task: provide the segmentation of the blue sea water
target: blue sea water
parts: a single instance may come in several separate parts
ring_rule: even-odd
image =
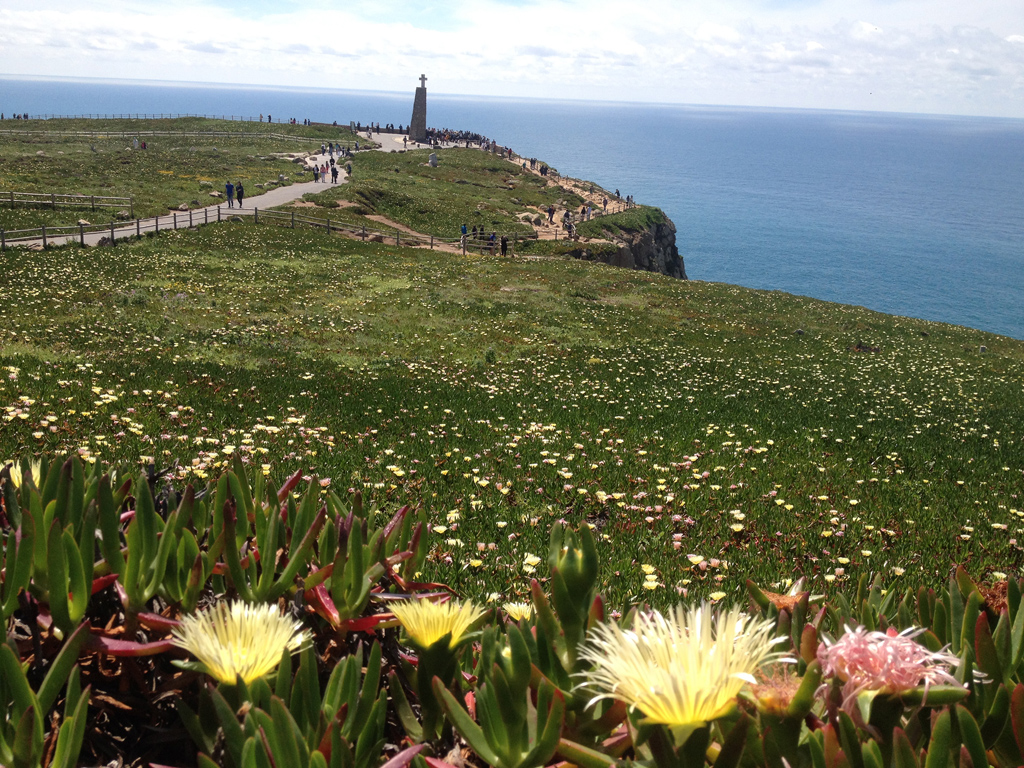
[[[677,241],[690,278],[780,290],[920,318],[960,324],[1024,340],[1024,121],[1011,119],[487,98],[429,94],[428,125],[477,131],[527,156],[536,156],[569,175],[589,179],[665,210],[678,228]],[[253,115],[408,124],[413,95],[392,93],[130,82],[24,80],[0,77],[0,111],[68,114],[140,112]]]

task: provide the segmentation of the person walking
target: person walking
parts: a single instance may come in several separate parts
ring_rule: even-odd
[[[225,195],[227,202],[229,208],[233,208],[234,190],[234,186],[229,180],[225,186]]]
[[[238,203],[238,207],[241,208],[243,207],[244,190],[243,186],[240,181],[236,186],[235,190],[236,194],[236,199]]]
[[[312,170],[314,177],[314,182],[317,183],[319,182],[319,168],[315,163],[312,169]]]
[[[331,171],[332,183],[336,184],[338,179],[339,172],[337,166],[332,166]]]
[[[506,235],[503,235],[500,240],[501,254],[502,257],[506,257],[508,248],[508,239]]]

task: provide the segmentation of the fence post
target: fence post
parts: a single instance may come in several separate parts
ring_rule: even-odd
[[[329,218],[328,217],[326,226],[327,232],[330,236],[331,230],[331,223]]]
[[[400,234],[399,230],[396,229],[396,246],[400,246]]]
[[[4,229],[0,228],[0,252],[6,251],[6,242]]]
[[[204,214],[204,224],[208,224],[209,223],[208,212],[208,208],[204,208],[203,210]]]
[[[159,217],[158,214],[155,218],[155,233],[159,233]]]
[[[365,223],[362,227],[361,237],[365,242],[366,236],[366,228]]]
[[[53,209],[57,208],[56,207],[56,204],[55,193],[51,193],[51,204]]]
[[[258,208],[254,208],[254,224],[258,224]]]
[[[110,227],[111,241],[111,245],[113,246],[116,240],[115,236],[114,221],[111,221]]]
[[[134,201],[132,196],[130,199],[129,197],[130,203],[130,217],[134,217]]]
[[[177,219],[176,212],[172,213],[173,219],[173,229],[177,230]]]
[[[432,251],[434,247],[434,237],[432,234],[430,237],[430,247]]]
[[[14,193],[12,190],[10,193],[10,200],[11,208],[13,209],[15,204]]]
[[[48,244],[47,241],[46,229],[45,225],[41,227],[42,232],[43,248],[45,250]]]
[[[84,237],[84,225],[80,224],[79,223],[80,237],[80,246],[83,247],[85,246]]]
[[[294,210],[292,211],[291,212],[291,228],[295,229],[295,214]]]
[[[95,195],[91,195],[91,207],[94,212],[95,210]]]
[[[189,211],[189,228],[192,228],[193,224],[193,216],[191,208]]]
[[[220,222],[221,220],[221,210],[222,210],[219,204],[218,203],[217,210],[217,221]]]

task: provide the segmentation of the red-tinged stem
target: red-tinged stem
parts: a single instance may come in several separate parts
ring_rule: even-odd
[[[408,748],[400,752],[384,764],[381,768],[405,768],[418,755],[430,745],[424,744],[419,744]]]
[[[118,574],[108,574],[108,575],[97,578],[92,581],[91,594],[94,595],[108,586],[118,581]]]
[[[139,643],[131,641],[108,638],[98,635],[92,635],[84,642],[83,649],[92,651],[116,657],[138,657],[151,656],[163,653],[175,647],[171,640],[165,640],[148,643]]]
[[[137,616],[140,624],[151,630],[169,632],[173,629],[180,626],[180,622],[155,613],[139,613]]]

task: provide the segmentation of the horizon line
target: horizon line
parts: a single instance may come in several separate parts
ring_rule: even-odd
[[[455,93],[439,91],[432,95],[453,99],[485,99],[497,101],[595,104],[609,106],[635,106],[762,111],[806,112],[901,116],[924,118],[963,119],[980,119],[1022,122],[1024,118],[1001,115],[921,112],[890,110],[863,110],[828,107],[807,107],[679,102],[658,102],[538,97],[534,96],[500,96],[471,93]],[[231,89],[274,91],[296,91],[306,93],[351,93],[384,95],[397,97],[407,95],[404,91],[373,89],[341,88],[204,81],[189,81],[103,77],[93,77],[0,73],[0,80],[8,80],[81,83],[142,85],[154,87],[193,87],[226,90]]]

